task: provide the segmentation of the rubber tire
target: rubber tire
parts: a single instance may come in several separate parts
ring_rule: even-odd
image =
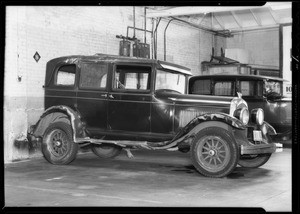
[[[257,168],[263,165],[268,161],[272,154],[260,154],[255,157],[251,158],[243,157],[242,156],[238,162],[239,165],[246,168]]]
[[[48,128],[45,131],[42,142],[42,152],[46,160],[52,164],[59,165],[65,165],[71,163],[76,157],[78,150],[78,144],[74,143],[72,139],[72,130],[70,125],[65,122],[55,122],[51,124],[50,124]],[[53,140],[51,143],[51,137],[53,138],[55,133],[59,133],[58,132],[62,133],[62,134],[65,138],[65,143],[66,149],[62,155],[56,154],[58,153],[54,151]]]
[[[103,144],[99,145],[93,144],[92,146],[91,144],[91,149],[94,154],[103,159],[109,159],[113,158],[117,156],[121,153],[122,147],[112,144]]]
[[[226,130],[222,128],[218,127],[208,127],[198,132],[192,142],[191,151],[191,159],[194,166],[200,174],[204,175],[204,176],[217,178],[224,177],[231,173],[236,167],[239,159],[239,150],[236,142],[230,133]],[[223,162],[223,166],[218,169],[211,170],[203,164],[199,158],[198,151],[198,147],[202,145],[202,141],[205,141],[208,137],[212,137],[216,139],[221,139],[222,143],[227,150],[227,154],[225,153],[225,157]],[[227,163],[224,163],[225,159],[227,159]],[[200,157],[202,158],[205,156],[203,155]],[[208,154],[207,156],[204,158],[207,158]]]

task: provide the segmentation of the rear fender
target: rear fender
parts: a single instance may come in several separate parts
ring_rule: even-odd
[[[84,124],[81,120],[81,118],[79,114],[72,109],[66,106],[61,105],[59,106],[54,106],[47,109],[41,116],[39,120],[36,125],[33,126],[29,132],[31,134],[36,137],[41,137],[43,136],[46,129],[49,125],[50,124],[59,120],[59,121],[63,121],[71,125],[73,132],[73,139],[76,143],[76,139],[85,137]]]

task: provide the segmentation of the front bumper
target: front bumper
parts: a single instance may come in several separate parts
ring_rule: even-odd
[[[247,146],[241,145],[241,155],[249,154],[250,155],[263,154],[270,153],[281,152],[283,151],[283,147],[281,143],[272,143],[268,144],[263,144],[253,145]]]

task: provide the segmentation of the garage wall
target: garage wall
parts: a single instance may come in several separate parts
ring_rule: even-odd
[[[9,6],[6,9],[5,69],[4,92],[4,158],[6,162],[30,157],[36,151],[29,151],[28,146],[14,146],[15,139],[21,135],[26,135],[28,127],[36,122],[44,110],[43,88],[46,62],[55,57],[77,54],[90,55],[97,53],[119,54],[119,40],[116,35],[126,35],[127,26],[133,26],[133,7],[77,7]],[[211,48],[214,43],[212,35],[189,26],[177,23],[171,23],[167,33],[167,60],[191,68],[194,74],[200,74],[200,61],[210,60]],[[166,22],[162,23],[158,31],[158,59],[163,59],[163,32]],[[144,29],[144,7],[136,7],[136,27]],[[143,41],[144,32],[136,31],[136,37]],[[37,63],[33,57],[37,51],[41,57]],[[151,18],[147,22],[147,29],[152,30]],[[151,44],[151,37],[147,34],[147,43]],[[132,29],[128,35],[133,36]]]
[[[275,28],[271,29],[247,31],[236,34],[231,38],[227,38],[226,44],[228,48],[239,48],[248,50],[249,54],[249,64],[270,67],[279,69],[279,28]]]

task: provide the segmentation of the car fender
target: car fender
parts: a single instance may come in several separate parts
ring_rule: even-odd
[[[274,127],[268,123],[269,122],[264,121],[260,128],[265,136],[266,134],[270,135],[277,135],[277,133]]]
[[[172,140],[172,145],[174,141],[175,142],[179,143],[189,138],[204,128],[208,127],[209,126],[215,126],[223,128],[229,131],[231,131],[233,127],[234,128],[238,129],[243,130],[247,129],[247,125],[246,127],[241,121],[236,118],[224,113],[207,113],[209,114],[204,114],[199,116],[195,118],[179,131]]]
[[[61,105],[58,106],[53,106],[45,110],[43,114],[41,116],[38,122],[32,127],[30,129],[29,133],[36,137],[42,137],[46,129],[49,125],[50,124],[59,120],[59,121],[63,121],[71,125],[73,132],[73,139],[76,143],[76,139],[85,137],[84,124],[81,120],[81,116],[76,112],[74,110],[67,106]]]

